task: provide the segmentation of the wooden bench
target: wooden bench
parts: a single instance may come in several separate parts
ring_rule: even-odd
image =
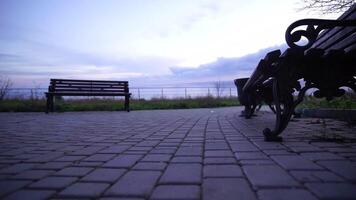
[[[128,81],[108,81],[86,80],[82,80],[60,79],[51,79],[50,84],[48,88],[48,92],[45,93],[47,99],[46,114],[50,111],[54,112],[54,97],[59,96],[125,96],[125,110],[129,112],[129,99],[131,95],[129,92]]]
[[[263,131],[266,141],[280,141],[283,139],[278,135],[287,127],[296,106],[302,101],[307,90],[311,88],[315,88],[313,95],[318,98],[325,97],[328,101],[333,98],[342,96],[345,92],[344,86],[356,91],[356,5],[353,5],[349,10],[344,13],[336,20],[306,19],[300,20],[293,23],[288,27],[285,34],[287,43],[290,48],[283,52],[276,50],[268,53],[258,64],[256,68],[250,77],[243,86],[242,95],[248,96],[253,98],[267,81],[272,83],[270,91],[273,99],[273,105],[276,111],[276,120],[274,130],[266,128]],[[246,105],[249,106],[257,100],[252,100]],[[303,36],[307,41],[302,40]],[[261,96],[259,98],[263,99],[265,97]],[[300,29],[306,26],[306,29]],[[253,111],[251,106],[250,111]]]

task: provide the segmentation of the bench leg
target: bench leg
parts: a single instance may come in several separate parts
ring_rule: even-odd
[[[279,87],[278,82],[275,78],[273,84],[273,92],[274,108],[273,111],[275,111],[276,117],[276,121],[274,130],[270,130],[269,128],[264,129],[263,132],[266,141],[282,141],[282,137],[279,136],[280,132],[281,134],[287,126],[291,118],[294,113],[295,108],[303,99],[305,94],[308,89],[312,88],[312,86],[308,81],[305,86],[305,87],[300,90],[298,96],[298,97],[294,102],[294,98],[292,93],[288,92],[287,93],[285,89]],[[271,110],[273,107],[271,106],[270,106]],[[283,105],[283,108],[280,106]]]
[[[282,91],[281,90],[276,79],[274,79],[273,84],[273,97],[276,114],[276,119],[274,131],[268,128],[264,128],[263,132],[265,139],[265,141],[275,141],[279,142],[282,141],[282,137],[278,136],[287,126],[291,118],[292,114],[294,110],[293,95]],[[282,100],[283,102],[280,101]],[[283,104],[283,109],[282,107]]]
[[[45,111],[47,115],[49,113],[50,105],[50,95],[47,94],[46,97],[46,111]]]
[[[53,112],[54,112],[54,97],[52,94],[49,99],[50,99],[50,111]]]
[[[125,110],[128,112],[130,112],[129,101],[130,96],[125,96]]]

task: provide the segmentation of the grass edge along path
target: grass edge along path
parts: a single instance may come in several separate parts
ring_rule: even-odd
[[[130,100],[130,110],[143,110],[166,109],[179,109],[202,108],[222,107],[231,106],[236,106],[240,105],[236,97],[234,98],[225,98],[203,97],[197,97],[199,98],[175,99],[160,99],[142,100],[138,100],[134,99]],[[77,99],[57,100],[55,103],[55,109],[57,112],[80,111],[119,111],[124,110],[124,101],[121,99],[107,99],[94,98],[90,99]],[[8,99],[6,100],[0,101],[0,112],[44,112],[46,105],[46,99]]]

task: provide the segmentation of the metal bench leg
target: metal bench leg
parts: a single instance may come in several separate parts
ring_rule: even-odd
[[[305,87],[300,90],[298,96],[298,97],[294,102],[293,94],[285,91],[289,90],[285,88],[281,89],[278,84],[278,80],[274,78],[273,85],[273,93],[274,105],[276,116],[276,120],[275,127],[273,131],[268,128],[264,129],[263,132],[266,141],[282,141],[282,137],[278,136],[287,126],[294,112],[296,106],[302,101],[307,90],[313,87],[312,83],[306,82]],[[281,105],[283,105],[283,108],[281,108]],[[283,102],[280,101],[282,100]]]
[[[130,112],[129,101],[130,96],[125,96],[125,110],[128,112]]]
[[[50,111],[53,112],[54,112],[54,97],[52,94],[49,99],[50,101]]]
[[[265,141],[278,141],[276,142],[282,141],[282,137],[278,136],[287,126],[291,118],[294,108],[293,95],[286,92],[282,91],[281,90],[276,79],[274,79],[273,84],[273,96],[276,114],[276,119],[275,126],[274,130],[270,130],[269,128],[265,128],[263,131],[264,137],[265,137]],[[283,105],[283,108],[280,106]],[[283,102],[280,101],[282,100]]]
[[[46,111],[45,111],[47,115],[49,113],[50,105],[50,95],[47,94],[46,97]]]

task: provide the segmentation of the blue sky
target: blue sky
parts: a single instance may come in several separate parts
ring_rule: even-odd
[[[220,80],[227,81],[235,78],[249,75],[258,61],[267,51],[284,47],[284,33],[289,24],[299,19],[313,17],[336,18],[338,14],[328,16],[296,11],[301,0],[252,0],[246,1],[232,0],[94,0],[0,0],[0,74],[11,78],[15,87],[47,86],[50,78],[102,79],[107,80],[129,80],[134,86],[145,86],[155,84],[205,82]]]

